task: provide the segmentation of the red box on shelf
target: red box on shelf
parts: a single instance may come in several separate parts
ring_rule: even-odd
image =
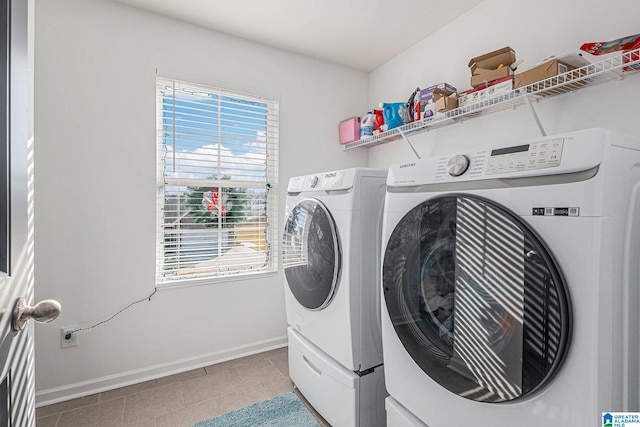
[[[638,51],[640,48],[640,34],[636,34],[605,42],[586,43],[581,46],[580,49],[593,55],[602,55],[622,50],[623,52],[623,62],[625,64],[638,61],[640,58]],[[640,64],[637,63],[623,68],[624,71],[636,71],[640,70]]]

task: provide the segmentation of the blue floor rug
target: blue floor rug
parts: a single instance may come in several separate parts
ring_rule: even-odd
[[[286,426],[305,427],[319,427],[319,424],[315,418],[293,392],[288,392],[234,411],[229,412],[208,420],[202,421],[192,426],[195,427],[282,427]]]

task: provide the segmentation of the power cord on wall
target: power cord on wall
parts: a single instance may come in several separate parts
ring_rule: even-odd
[[[107,319],[99,322],[89,327],[85,328],[79,328],[68,332],[64,335],[65,340],[70,340],[75,333],[82,332],[91,332],[93,328],[108,322],[113,319],[121,313],[136,304],[146,301],[146,300],[151,301],[152,296],[158,291],[157,286],[152,293],[146,297],[139,300],[133,302],[120,310]]]

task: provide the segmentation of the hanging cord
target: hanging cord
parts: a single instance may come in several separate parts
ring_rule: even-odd
[[[133,302],[120,310],[107,319],[99,322],[87,328],[80,328],[70,331],[65,334],[65,339],[69,340],[74,333],[83,332],[91,332],[93,328],[94,328],[110,321],[124,311],[133,306],[139,303],[146,301],[146,300],[151,301],[152,296],[158,291],[157,286],[152,293],[146,297],[139,300]]]

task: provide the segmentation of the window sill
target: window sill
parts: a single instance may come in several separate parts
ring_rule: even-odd
[[[247,273],[239,275],[214,278],[207,278],[187,279],[171,281],[168,281],[156,284],[158,290],[162,290],[181,289],[189,287],[200,286],[215,285],[223,283],[242,281],[250,281],[262,279],[266,277],[276,276],[279,272],[277,269],[276,270],[256,272],[257,273]]]

